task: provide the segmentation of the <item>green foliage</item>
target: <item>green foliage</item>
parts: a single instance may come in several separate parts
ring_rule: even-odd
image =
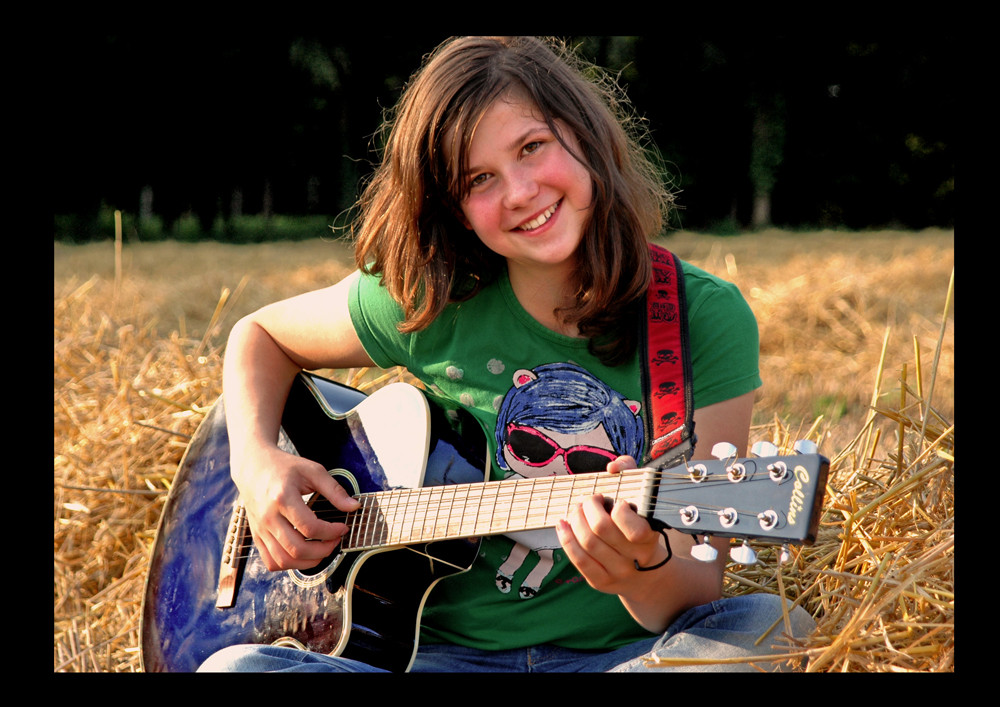
[[[227,219],[218,216],[207,230],[193,214],[184,214],[167,229],[159,216],[153,214],[140,221],[134,214],[122,212],[122,237],[127,242],[158,241],[168,239],[184,242],[215,241],[238,244],[246,244],[288,240],[294,241],[330,237],[335,220],[327,216],[278,216],[245,215]],[[97,240],[106,240],[115,238],[114,209],[102,208],[96,217],[89,219],[72,215],[55,215],[54,220],[55,240],[68,243],[82,243]]]
[[[257,243],[280,240],[302,240],[330,236],[332,219],[326,216],[288,216],[278,215],[267,217],[257,215],[231,218],[225,225],[223,233],[212,234],[219,240],[237,243]]]
[[[56,242],[83,243],[96,240],[106,240],[115,238],[116,232],[115,209],[103,203],[96,215],[89,217],[79,214],[58,214],[53,217],[54,234]],[[132,213],[121,212],[121,229],[123,239],[127,241],[138,240],[150,241],[161,240],[171,235],[164,232],[163,219],[154,214],[141,219]]]
[[[746,231],[741,224],[735,218],[730,217],[711,222],[706,228],[704,232],[717,236],[734,236],[742,234]]]
[[[185,214],[175,221],[172,230],[172,235],[174,239],[183,242],[195,242],[201,239],[203,229],[198,219],[190,214]]]

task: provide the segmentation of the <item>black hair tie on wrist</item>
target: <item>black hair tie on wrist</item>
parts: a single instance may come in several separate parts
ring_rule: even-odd
[[[664,526],[664,527],[659,528],[659,532],[663,535],[668,553],[666,558],[658,564],[648,567],[641,567],[636,559],[634,561],[634,565],[637,571],[651,571],[659,568],[666,564],[672,557],[672,553],[668,537],[666,532],[668,527]]]

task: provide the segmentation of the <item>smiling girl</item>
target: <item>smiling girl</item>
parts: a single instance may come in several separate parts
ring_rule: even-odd
[[[641,428],[643,397],[639,358],[640,327],[652,274],[649,239],[660,235],[671,198],[641,147],[613,81],[586,79],[577,59],[557,43],[529,37],[461,37],[442,43],[413,77],[388,122],[382,162],[363,193],[355,230],[357,272],[334,286],[265,307],[234,326],[227,349],[223,380],[233,477],[245,501],[256,545],[268,569],[311,568],[334,550],[347,527],[319,520],[302,501],[303,494],[319,492],[344,511],[357,505],[319,464],[278,450],[276,443],[283,405],[294,376],[303,369],[404,366],[431,390],[464,406],[492,440],[493,479],[510,474],[502,460],[518,458],[524,467],[573,474],[570,452],[605,458],[609,472],[636,466],[637,449],[613,442],[624,435],[597,426],[612,418],[585,405],[559,413],[575,419],[527,427],[500,410],[535,378],[554,375],[562,386],[594,378],[610,406]],[[570,509],[546,541],[530,547],[504,535],[485,538],[472,569],[438,583],[426,601],[414,671],[643,671],[645,654],[706,660],[771,653],[776,637],[758,642],[783,614],[774,596],[721,597],[726,544],[718,541],[719,559],[708,564],[690,558],[691,537],[669,530],[672,559],[663,538],[625,502],[609,508],[595,495]],[[757,323],[737,288],[683,263],[698,443],[695,458],[720,441],[733,442],[744,455],[758,375]],[[271,646],[238,646],[219,652],[204,665],[203,670],[372,670],[356,661]],[[810,631],[811,617],[795,608],[787,625],[799,634]],[[545,445],[544,460],[524,450]],[[522,582],[522,592],[504,591],[513,582]]]

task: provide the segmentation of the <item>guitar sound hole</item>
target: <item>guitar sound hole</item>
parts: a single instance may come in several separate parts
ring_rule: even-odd
[[[316,514],[319,518],[325,520],[342,516],[343,512],[335,509],[329,501],[325,497],[317,495],[310,501],[309,506]],[[295,571],[304,577],[313,577],[323,574],[338,557],[340,553],[339,545],[335,551],[323,559],[315,567],[299,570]]]

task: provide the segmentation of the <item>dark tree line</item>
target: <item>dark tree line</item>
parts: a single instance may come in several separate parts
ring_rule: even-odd
[[[79,239],[102,206],[137,214],[154,213],[168,224],[183,214],[195,214],[205,225],[241,214],[341,215],[356,199],[358,184],[376,158],[376,133],[384,110],[393,105],[407,77],[442,36],[424,35],[387,36],[276,29],[249,34],[192,28],[182,34],[130,29],[78,35],[64,46],[54,72],[56,129],[53,139],[54,214],[74,215]],[[948,32],[934,37],[889,31],[877,36],[799,33],[644,36],[590,36],[569,38],[586,57],[617,72],[639,114],[645,117],[678,195],[677,226],[695,229],[733,230],[770,224],[793,228],[895,226],[909,228],[953,225],[956,43]]]

